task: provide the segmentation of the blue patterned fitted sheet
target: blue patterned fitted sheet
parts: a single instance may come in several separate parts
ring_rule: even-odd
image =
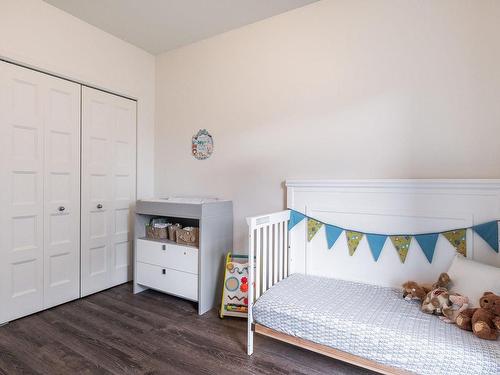
[[[494,341],[482,340],[452,324],[443,323],[438,317],[420,312],[418,301],[407,301],[402,298],[401,290],[321,277],[294,274],[275,285],[261,296],[253,307],[253,314],[255,322],[281,332],[335,348],[380,363],[424,375],[452,374],[483,375],[500,375],[500,340]]]

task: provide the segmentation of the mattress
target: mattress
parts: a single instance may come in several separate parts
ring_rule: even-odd
[[[390,366],[425,375],[452,374],[469,374],[496,375],[500,374],[500,341],[481,340],[470,332],[459,329],[456,325],[443,323],[438,317],[420,312],[418,301],[407,301],[403,299],[400,290],[341,280],[298,274],[293,274],[272,287],[259,298],[252,309],[255,322],[280,332],[321,344]]]

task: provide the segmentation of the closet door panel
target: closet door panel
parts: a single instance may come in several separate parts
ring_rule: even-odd
[[[83,87],[82,170],[82,296],[131,280],[131,228],[132,227],[130,210],[135,202],[135,162],[136,102],[96,90]]]
[[[82,295],[87,295],[109,287],[109,265],[110,251],[109,237],[112,225],[110,218],[110,205],[112,193],[112,166],[111,162],[112,154],[112,142],[113,121],[111,108],[108,103],[108,99],[104,93],[83,87],[82,114],[82,256],[81,260],[82,272],[82,285],[81,289]]]
[[[45,234],[44,238],[45,250],[44,272],[45,276],[44,285],[45,292],[44,307],[47,308],[79,297],[80,291],[80,144],[80,85],[52,77],[47,77],[47,91],[45,103],[46,112],[45,119],[45,182],[44,197],[45,207],[44,212]]]
[[[113,225],[113,231],[111,239],[111,245],[113,249],[111,262],[112,268],[112,284],[116,285],[132,280],[132,245],[133,241],[131,229],[133,227],[132,214],[135,203],[136,169],[136,103],[116,96],[114,105],[115,117],[115,124],[113,152]]]
[[[0,63],[0,180],[2,184],[0,219],[0,300],[2,304],[0,311],[0,323],[40,310],[43,305],[43,129],[43,103],[44,85],[43,78],[39,73],[5,63]]]

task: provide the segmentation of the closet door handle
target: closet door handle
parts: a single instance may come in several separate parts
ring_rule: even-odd
[[[102,209],[103,207],[103,205],[99,203],[97,206],[97,209]]]
[[[166,249],[166,245],[163,244],[162,246],[162,250],[165,251]]]
[[[65,208],[64,206],[60,206],[58,209],[58,211],[62,212],[66,209]]]
[[[165,275],[166,273],[166,269],[162,269],[162,274]]]

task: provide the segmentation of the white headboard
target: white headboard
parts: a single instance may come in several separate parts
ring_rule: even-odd
[[[500,218],[500,180],[286,180],[288,207],[325,222],[360,231],[385,234],[434,232],[469,226]],[[290,231],[290,271],[396,287],[408,279],[429,282],[436,280],[440,273],[447,270],[456,252],[449,242],[441,236],[438,240],[432,264],[428,262],[415,240],[411,244],[405,263],[402,264],[396,251],[388,238],[377,263],[373,260],[365,237],[361,242],[353,256],[349,256],[345,235],[341,235],[332,249],[328,249],[323,227],[311,241],[307,241],[306,221],[304,220]],[[500,255],[492,250],[478,235],[469,230],[467,234],[468,258],[500,267]]]

